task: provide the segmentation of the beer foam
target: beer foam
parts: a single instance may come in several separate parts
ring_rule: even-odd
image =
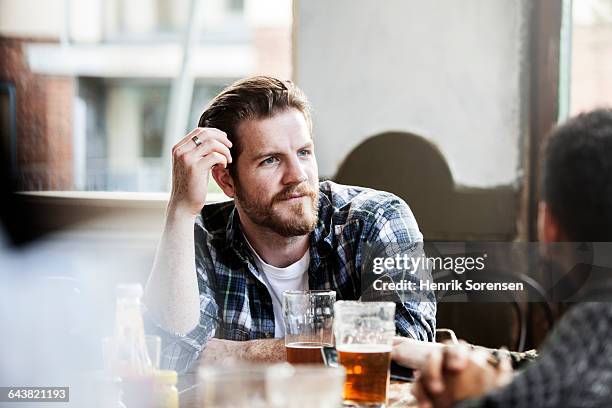
[[[324,345],[320,343],[310,342],[295,342],[293,343],[286,344],[287,349],[288,348],[302,348],[307,349],[318,348],[322,348]]]
[[[337,345],[336,348],[338,352],[364,353],[378,353],[391,352],[393,347],[389,344],[344,344],[342,345]]]

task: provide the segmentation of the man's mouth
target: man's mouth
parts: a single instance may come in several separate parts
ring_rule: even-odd
[[[300,202],[304,198],[310,198],[314,200],[316,193],[312,191],[307,187],[303,186],[304,187],[292,189],[288,191],[284,191],[276,196],[273,202],[289,202],[287,203]]]
[[[289,201],[291,200],[295,200],[307,196],[304,194],[292,194],[285,199]]]

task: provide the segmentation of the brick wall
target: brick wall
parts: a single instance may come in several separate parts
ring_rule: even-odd
[[[53,42],[51,41],[0,37],[0,81],[7,81],[15,85],[17,106],[17,160],[20,177],[20,188],[26,190],[72,190],[73,182],[72,132],[73,100],[75,89],[75,78],[40,75],[32,73],[28,68],[22,45],[31,42]]]

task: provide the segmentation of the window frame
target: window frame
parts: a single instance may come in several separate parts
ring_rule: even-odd
[[[8,145],[8,151],[6,154],[9,161],[9,167],[10,171],[13,176],[17,174],[17,112],[16,92],[14,84],[8,81],[0,81],[0,95],[6,95],[8,98],[8,116],[9,120],[8,127],[8,141],[3,141],[1,143]]]

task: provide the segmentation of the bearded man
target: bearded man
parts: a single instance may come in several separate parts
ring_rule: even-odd
[[[284,290],[334,290],[338,300],[359,300],[362,295],[361,268],[366,244],[422,242],[423,237],[408,205],[393,194],[319,180],[308,101],[302,91],[289,81],[259,76],[237,81],[214,98],[201,115],[198,126],[173,147],[173,182],[164,231],[145,295],[148,319],[162,335],[164,342],[162,357],[163,366],[185,372],[198,358],[208,362],[236,358],[254,361],[279,361],[285,359],[283,318],[281,301]],[[425,303],[422,298],[406,296],[397,304],[396,325],[398,334],[420,340],[433,341],[435,328],[435,297],[427,293]],[[205,205],[210,174],[231,201]]]

